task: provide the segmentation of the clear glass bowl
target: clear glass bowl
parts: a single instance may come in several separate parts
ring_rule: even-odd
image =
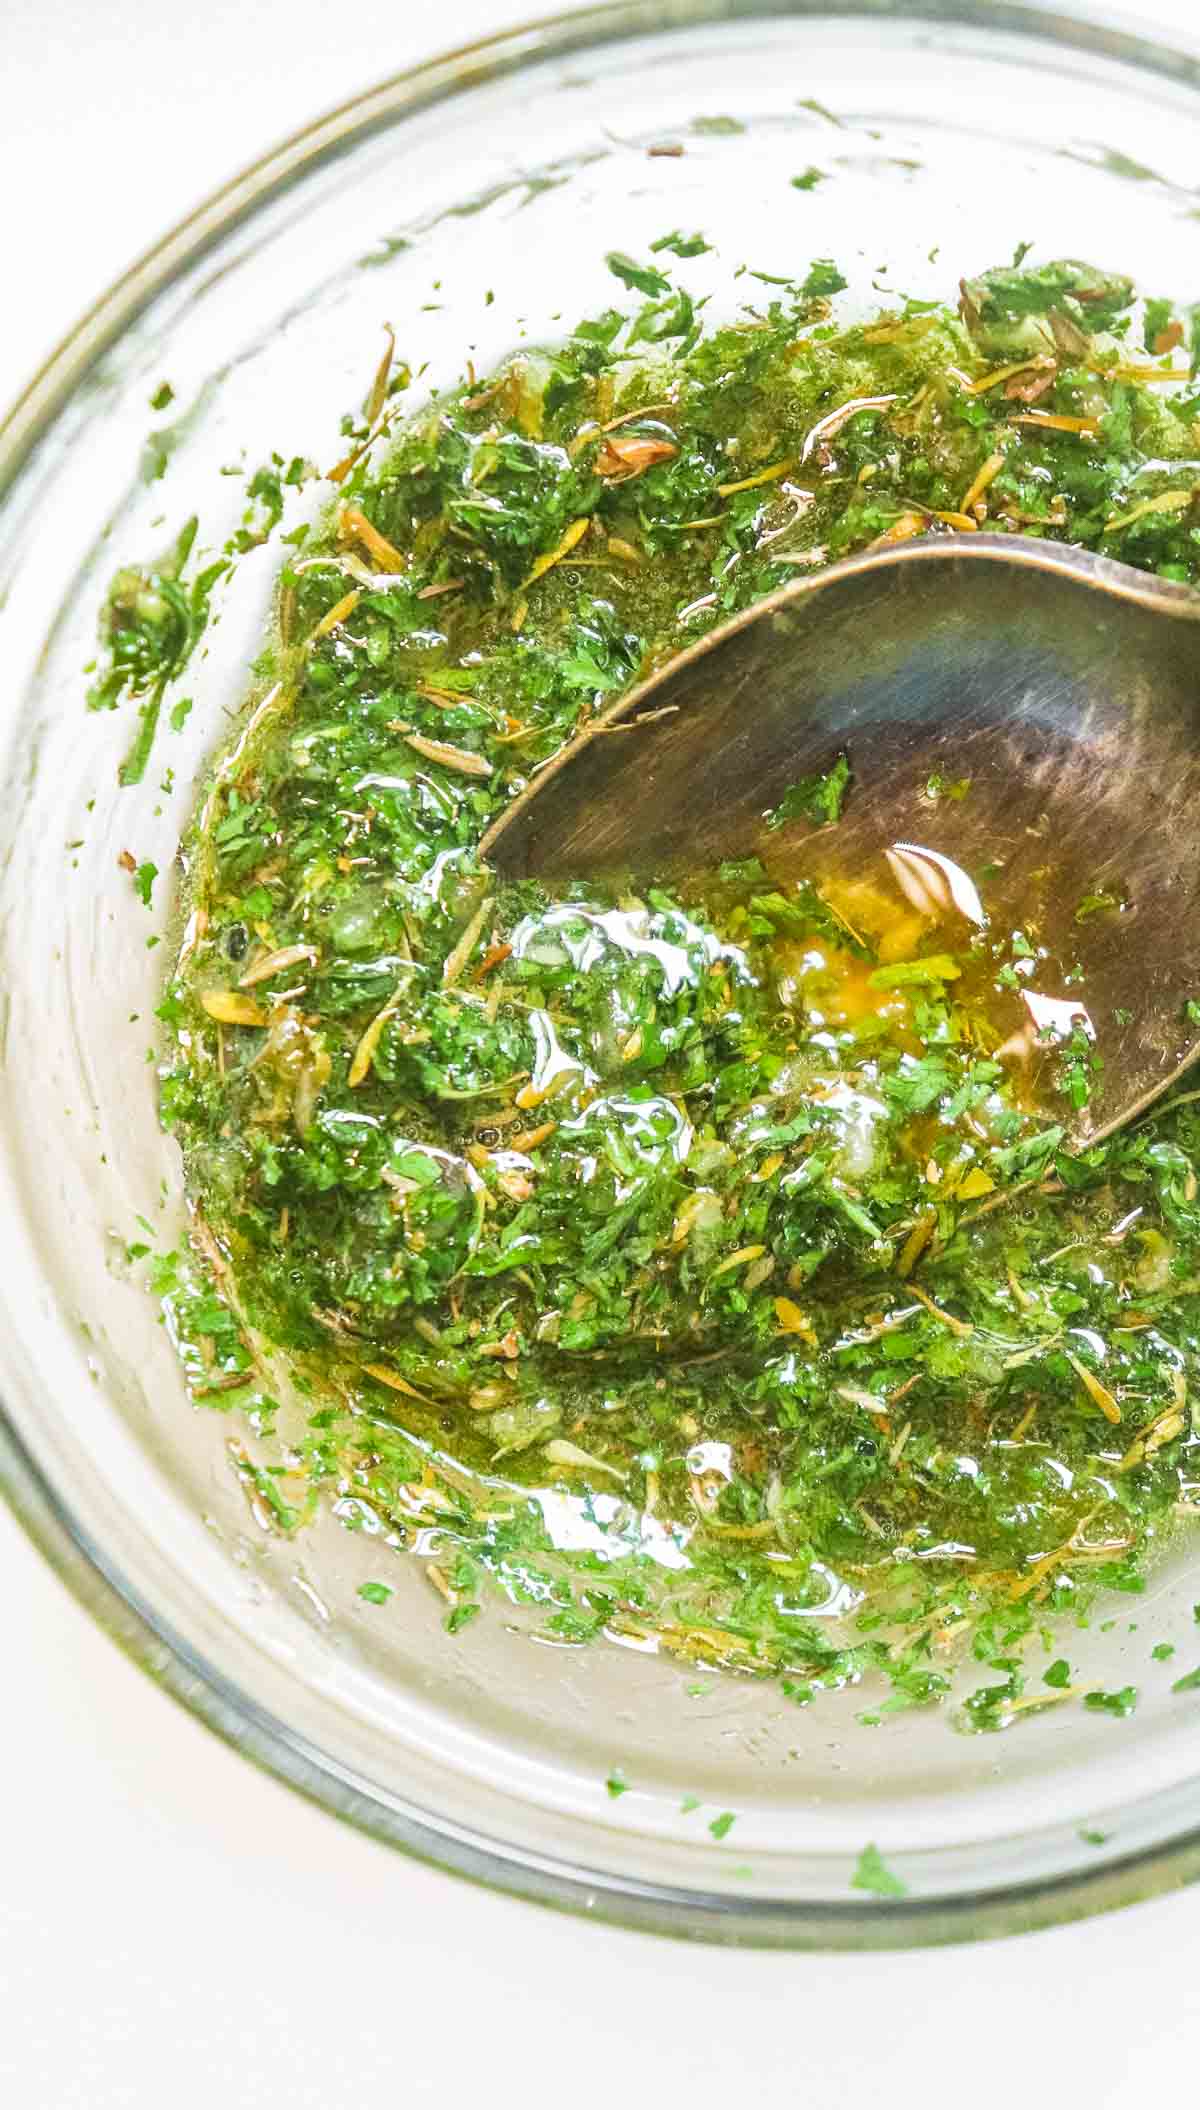
[[[1000,1737],[957,1737],[942,1714],[911,1713],[871,1731],[853,1719],[861,1697],[796,1710],[773,1685],[706,1676],[652,1653],[537,1646],[498,1605],[451,1642],[417,1562],[391,1559],[386,1615],[354,1594],[381,1556],[328,1515],[288,1542],[257,1528],[228,1455],[229,1422],[189,1406],[157,1311],[125,1260],[141,1216],[166,1243],[180,1225],[178,1159],[156,1124],[152,1020],[167,902],[147,916],[116,860],[124,849],[169,871],[197,774],[239,697],[277,561],[270,549],[243,562],[190,686],[196,704],[182,732],[164,731],[143,785],[117,788],[129,713],[87,715],[83,699],[103,588],[119,560],[157,554],[193,511],[208,543],[224,539],[245,501],[233,464],[253,466],[273,447],[329,461],[341,412],[361,399],[388,320],[424,386],[458,377],[465,345],[479,368],[612,298],[603,252],[696,225],[718,246],[691,283],[734,305],[733,264],[774,272],[835,255],[866,306],[873,281],[927,296],[1036,235],[1043,254],[1083,252],[1185,296],[1196,274],[1198,202],[1193,182],[1200,64],[1071,10],[930,0],[918,8],[653,0],[595,10],[501,37],[385,84],[277,151],[202,209],[114,289],[55,356],[0,432],[0,742],[0,1218],[7,1227],[0,1291],[0,1472],[19,1515],[98,1618],[173,1692],[241,1748],[345,1818],[442,1865],[559,1906],[691,1937],[817,1946],[907,1944],[1031,1927],[1147,1894],[1200,1869],[1200,1778],[1194,1704],[1169,1690],[1195,1653],[1196,1554],[1185,1539],[1142,1599],[1118,1599],[1113,1630],[1072,1636],[1072,1657],[1092,1683],[1140,1685],[1140,1710],[1124,1723],[1063,1707]],[[873,1840],[909,1888],[885,1901],[849,1887],[858,1853]],[[804,193],[787,180],[815,161],[831,179]],[[709,1837],[709,1809],[738,1813],[728,1840]],[[1179,1643],[1172,1666],[1150,1664],[1151,1640]],[[147,401],[166,378],[176,401],[156,417]],[[603,1784],[617,1764],[631,1787],[615,1801]]]

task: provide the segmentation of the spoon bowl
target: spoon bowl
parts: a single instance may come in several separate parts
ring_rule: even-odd
[[[483,839],[483,852],[504,876],[564,879],[664,877],[714,868],[724,859],[759,857],[773,885],[823,884],[835,873],[887,876],[910,898],[955,925],[960,946],[987,930],[1031,946],[1011,991],[997,991],[998,1017],[1039,1042],[1080,1029],[1095,1046],[1088,1101],[1061,1114],[1077,1147],[1100,1139],[1158,1098],[1200,1050],[1200,910],[1200,595],[1112,560],[1026,537],[954,534],[862,554],[782,589],[683,651],[624,696],[540,772]],[[844,813],[835,828],[779,814],[790,790],[830,771],[844,757],[851,773]]]

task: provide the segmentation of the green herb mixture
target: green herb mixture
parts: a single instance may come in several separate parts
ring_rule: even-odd
[[[1018,263],[964,282],[958,309],[919,302],[846,327],[831,310],[844,281],[825,261],[729,326],[708,329],[674,272],[704,241],[678,232],[611,269],[645,304],[605,313],[395,424],[394,372],[385,360],[334,480],[332,511],[284,564],[267,681],[205,792],[188,849],[190,920],[162,1012],[173,1039],[162,1110],[182,1146],[204,1280],[178,1255],[155,1268],[197,1398],[250,1412],[238,1458],[261,1518],[292,1530],[322,1495],[423,1549],[455,1630],[497,1585],[565,1646],[605,1632],[733,1668],[776,1671],[794,1700],[883,1671],[891,1685],[877,1712],[937,1699],[963,1654],[993,1668],[961,1719],[984,1728],[1074,1694],[1060,1614],[1083,1619],[1098,1584],[1137,1592],[1154,1548],[1200,1497],[1200,1442],[1192,1416],[1200,1303],[1200,1110],[1189,1099],[1106,1147],[1066,1155],[1064,1133],[1088,1093],[1089,1043],[1061,1047],[1040,1112],[998,1050],[1000,1005],[1038,954],[1038,928],[964,937],[877,874],[785,887],[758,863],[561,892],[499,885],[476,852],[486,826],[581,724],[684,643],[794,575],[879,543],[984,526],[1098,548],[1175,580],[1200,581],[1200,403],[1188,379],[1187,318],[1081,263]],[[191,640],[211,575],[185,586],[186,548],[168,574],[121,574],[103,703],[132,692],[150,725]],[[780,831],[830,829],[853,792],[853,754],[790,793],[772,819]],[[306,1434],[271,1461],[273,1357],[308,1401]],[[969,782],[936,782],[927,799],[970,797]]]

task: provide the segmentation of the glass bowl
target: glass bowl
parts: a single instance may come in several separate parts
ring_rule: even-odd
[[[163,728],[142,785],[118,788],[130,712],[88,714],[83,701],[103,590],[119,561],[156,555],[194,512],[204,544],[223,541],[246,503],[240,475],[273,449],[331,460],[342,411],[361,400],[388,321],[423,387],[458,378],[465,347],[481,373],[523,337],[543,340],[612,297],[605,250],[641,251],[667,227],[701,227],[717,247],[694,285],[733,307],[735,262],[775,272],[834,255],[865,306],[889,287],[926,297],[1036,235],[1043,254],[1095,252],[1153,289],[1189,290],[1200,209],[1193,182],[1200,62],[1072,9],[932,0],[919,5],[653,0],[586,11],[494,39],[385,83],[277,150],[205,206],[112,290],[48,364],[0,432],[0,741],[0,1212],[7,1228],[0,1288],[0,1469],[10,1500],[54,1565],[116,1638],[222,1735],[341,1816],[444,1867],[558,1906],[693,1938],[816,1946],[903,1945],[1029,1928],[1148,1894],[1200,1870],[1200,1755],[1192,1697],[1171,1697],[1172,1673],[1190,1667],[1200,1563],[1186,1538],[1141,1599],[1117,1599],[1111,1629],[1072,1636],[1072,1655],[1090,1683],[1138,1683],[1139,1712],[1123,1723],[1063,1707],[1001,1736],[962,1738],[940,1713],[912,1712],[867,1729],[850,1694],[799,1711],[773,1684],[705,1674],[650,1652],[540,1646],[501,1603],[452,1640],[418,1560],[390,1557],[387,1613],[355,1594],[382,1554],[327,1513],[290,1540],[259,1528],[229,1450],[249,1436],[188,1402],[170,1344],[127,1246],[180,1236],[179,1163],[156,1123],[153,1014],[170,906],[162,883],[148,914],[117,861],[126,850],[169,873],[197,776],[240,696],[278,558],[271,546],[242,561],[189,683],[194,706],[180,731]],[[865,1844],[878,1845],[907,1894],[883,1899],[850,1886]],[[815,162],[830,179],[804,192],[787,179]],[[1179,1644],[1172,1666],[1150,1662],[1157,1640]],[[716,1811],[737,1814],[725,1839],[707,1828]],[[148,408],[164,379],[175,391],[168,411]],[[604,1786],[615,1766],[630,1785],[616,1800]]]

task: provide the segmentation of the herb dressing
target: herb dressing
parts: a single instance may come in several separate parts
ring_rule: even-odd
[[[540,1610],[543,1636],[571,1646],[603,1633],[731,1668],[777,1672],[790,1699],[884,1675],[877,1714],[941,1698],[964,1654],[994,1673],[959,1709],[963,1727],[994,1728],[1075,1693],[1049,1625],[1086,1614],[1097,1587],[1139,1591],[1148,1559],[1200,1496],[1194,1411],[1200,1259],[1194,1095],[1103,1147],[1067,1156],[1062,1140],[1094,1073],[1085,991],[1050,995],[1036,901],[996,916],[996,881],[907,843],[877,873],[839,871],[836,824],[854,790],[852,753],[790,790],[773,816],[780,858],[561,890],[499,884],[475,852],[488,823],[590,715],[707,626],[851,550],[980,525],[1098,547],[1173,580],[1200,580],[1200,401],[1177,354],[1190,320],[1082,263],[1016,264],[964,281],[958,310],[916,302],[848,327],[831,315],[843,277],[825,260],[743,321],[710,331],[664,261],[703,241],[672,234],[651,265],[613,253],[614,276],[648,299],[631,318],[615,308],[392,428],[390,351],[342,462],[331,516],[284,564],[267,680],[200,805],[188,849],[188,932],[161,1011],[173,1040],[162,1108],[183,1149],[199,1265],[173,1254],[154,1266],[196,1397],[245,1412],[260,1450],[273,1432],[272,1358],[309,1400],[307,1432],[276,1468],[239,1453],[250,1497],[274,1529],[294,1530],[324,1495],[348,1517],[360,1503],[412,1548],[437,1525],[429,1572],[457,1632],[492,1586]],[[144,769],[167,684],[187,662],[221,567],[187,576],[191,534],[164,568],[120,574],[109,605],[110,662],[94,700],[140,699],[131,777]],[[820,886],[794,878],[789,843],[829,845]],[[928,806],[971,797],[966,778],[928,783]],[[1120,899],[1097,889],[1077,918],[1120,916]],[[1031,998],[1023,1043],[1003,1029],[1022,989]],[[1088,1704],[1128,1713],[1122,1692]]]

